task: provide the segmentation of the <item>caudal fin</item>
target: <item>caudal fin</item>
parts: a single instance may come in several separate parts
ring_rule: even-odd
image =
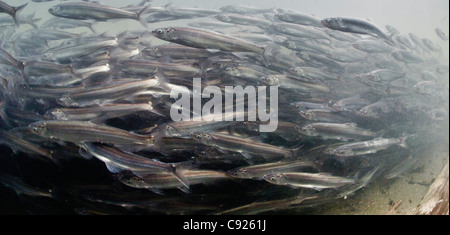
[[[148,28],[148,26],[146,18],[141,17],[149,10],[151,5],[149,5],[147,6],[137,13],[137,18],[138,20],[141,24],[142,25],[146,28]]]
[[[399,146],[406,149],[408,146],[407,147],[407,142],[406,142],[407,140],[410,136],[405,135],[399,138],[400,142]]]
[[[18,7],[14,7],[13,18],[14,21],[16,25],[19,25],[17,19],[17,14],[22,10],[29,4],[27,3],[24,4]]]

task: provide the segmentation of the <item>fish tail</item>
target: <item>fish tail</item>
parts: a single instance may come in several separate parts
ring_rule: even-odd
[[[408,146],[407,147],[407,142],[406,142],[407,140],[410,136],[405,135],[399,138],[400,142],[399,146],[406,149]]]
[[[184,170],[186,170],[184,165],[186,165],[183,163],[174,163],[170,165],[170,170],[173,175],[183,184],[183,186],[189,189],[189,182],[185,175],[183,173]],[[187,166],[187,168],[189,167],[191,166]],[[193,164],[188,164],[191,165]]]
[[[148,28],[148,25],[146,19],[142,17],[149,9],[151,5],[150,4],[137,13],[137,18],[138,20],[141,24],[142,25],[146,28]]]
[[[302,154],[301,150],[303,147],[303,145],[299,147],[291,150],[291,158],[294,159],[298,159],[301,155]]]
[[[261,47],[262,51],[261,55],[263,62],[266,67],[269,67],[270,65],[267,60],[266,55],[266,47]]]
[[[13,19],[16,25],[19,25],[17,19],[17,14],[22,10],[29,4],[27,3],[24,4],[18,7],[14,7]]]
[[[90,24],[88,27],[95,35],[97,32],[93,27],[94,24]]]

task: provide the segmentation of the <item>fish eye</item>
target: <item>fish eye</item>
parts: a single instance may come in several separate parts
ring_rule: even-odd
[[[162,29],[158,29],[157,32],[159,34],[163,34],[163,30]]]

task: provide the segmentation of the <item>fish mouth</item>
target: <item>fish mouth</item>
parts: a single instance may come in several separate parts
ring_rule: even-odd
[[[157,31],[158,30],[154,30],[150,33],[154,36],[157,37],[159,35]]]

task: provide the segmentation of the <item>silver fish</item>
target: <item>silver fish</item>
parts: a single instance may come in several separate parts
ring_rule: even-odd
[[[332,150],[332,154],[338,157],[347,157],[358,156],[375,153],[379,151],[384,150],[392,146],[397,145],[403,148],[407,148],[407,144],[406,142],[409,136],[406,136],[398,138],[377,138],[372,140],[347,144],[338,147]]]
[[[270,183],[278,185],[284,185],[296,188],[298,187],[303,188],[309,188],[317,190],[327,189],[331,188],[336,189],[348,185],[356,184],[356,180],[353,178],[349,178],[334,176],[328,174],[320,173],[278,173],[276,174],[269,174],[264,176],[264,180]]]
[[[75,143],[91,142],[102,143],[106,143],[118,145],[141,145],[151,147],[153,143],[153,136],[148,136],[135,134],[118,128],[95,124],[90,122],[76,121],[69,121],[52,120],[48,121],[40,121],[30,124],[29,127],[34,134],[44,137]]]
[[[162,28],[156,29],[151,33],[157,38],[168,41],[184,45],[198,48],[213,49],[217,49],[225,51],[238,52],[253,52],[259,54],[263,54],[265,50],[264,48],[242,40],[234,38],[221,34],[209,31],[202,30],[190,28],[178,27],[173,27],[169,28]]]
[[[335,17],[333,18],[325,18],[320,22],[326,27],[335,30],[346,32],[361,34],[366,34],[378,37],[386,40],[392,43],[392,41],[378,26],[371,22],[367,20],[356,18]]]
[[[108,6],[98,4],[94,3],[82,2],[84,3],[65,3],[53,6],[48,9],[49,13],[58,17],[73,19],[79,19],[83,20],[87,19],[100,20],[104,21],[114,19],[131,19],[139,21],[144,27],[147,27],[147,22],[140,17],[145,11],[146,13],[147,8],[142,9],[140,12],[132,12]]]
[[[262,181],[264,175],[282,172],[293,172],[302,170],[307,169],[316,169],[316,163],[300,160],[298,161],[283,161],[271,163],[259,164],[248,166],[240,167],[236,169],[229,170],[226,174],[234,178],[247,179],[261,179]]]

